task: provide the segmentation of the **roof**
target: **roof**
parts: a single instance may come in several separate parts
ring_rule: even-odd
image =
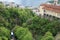
[[[53,11],[59,13],[60,13],[60,6],[48,4],[43,4],[40,6],[44,6],[43,9]]]

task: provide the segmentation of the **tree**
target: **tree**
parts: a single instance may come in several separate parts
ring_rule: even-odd
[[[9,13],[9,14],[10,18],[9,16],[6,20],[8,20],[9,25],[7,26],[11,29],[15,27],[15,25],[19,25],[20,27],[25,21],[26,23],[26,20],[31,18],[35,16],[33,12],[29,9],[23,9],[13,8],[9,8],[7,9]],[[8,13],[6,14],[7,16],[8,14]]]
[[[42,35],[46,32],[45,29],[45,25],[46,25],[51,22],[46,19],[42,18],[41,18],[37,16],[33,17],[29,20],[26,21],[26,23],[23,23],[23,27],[25,27],[29,28],[35,38],[35,35],[37,35],[41,34]],[[37,37],[38,36],[36,36],[36,37]]]
[[[19,25],[20,27],[25,21],[26,23],[26,20],[35,16],[33,12],[29,9],[24,9],[12,8],[8,8],[4,7],[1,3],[0,8],[0,26],[3,26],[11,30],[11,29],[15,27],[15,25]]]
[[[9,30],[4,27],[0,27],[0,37],[4,38],[4,40],[6,36],[9,40],[10,38],[10,30]]]
[[[6,37],[0,37],[0,40],[8,40],[8,38]]]
[[[19,16],[19,18],[21,21],[20,20],[21,24],[25,23],[26,21],[27,20],[35,16],[33,12],[29,9],[20,9],[18,10]]]
[[[2,37],[2,40],[8,40],[8,38],[6,37]]]
[[[16,36],[18,40],[33,40],[33,38],[31,32],[26,28],[16,26],[14,29],[15,36]],[[17,27],[18,27],[18,28],[17,29]]]
[[[42,38],[41,40],[54,40],[54,38],[52,34],[53,33],[47,32],[46,33]]]
[[[0,39],[1,40],[2,40],[1,36]]]
[[[54,21],[52,22],[51,22],[45,26],[45,30],[48,31],[50,31],[55,37],[58,31],[59,33],[60,29],[60,22],[58,21]]]

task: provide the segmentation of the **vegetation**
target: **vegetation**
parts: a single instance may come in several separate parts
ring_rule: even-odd
[[[0,5],[0,40],[10,40],[10,33],[12,29],[14,31],[14,35],[17,40],[54,40],[55,35],[56,37],[57,32],[60,32],[60,21],[56,20],[51,21],[45,18],[42,18],[36,15],[35,15],[34,11],[33,13],[31,9],[24,8],[26,9],[16,8],[11,8],[13,7],[9,8],[5,7],[2,5],[4,4]],[[49,32],[48,33],[48,31],[49,31]]]
[[[54,40],[54,38],[52,34],[53,33],[47,32],[46,33],[42,38],[41,40]]]
[[[9,30],[4,27],[0,27],[0,39],[2,40],[6,40],[10,39],[10,30]]]
[[[21,27],[17,26],[14,28],[15,37],[16,36],[18,40],[33,40],[33,38],[31,32],[26,28]]]

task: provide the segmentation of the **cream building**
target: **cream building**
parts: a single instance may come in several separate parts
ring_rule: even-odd
[[[59,33],[55,36],[55,40],[60,40],[60,33]]]
[[[56,5],[47,4],[44,4],[40,5],[40,13],[43,17],[43,15],[48,15],[53,16],[59,18],[60,18],[60,6]]]
[[[58,5],[58,0],[54,0],[54,3],[52,4],[46,4],[48,3],[44,4],[41,4],[39,8],[41,16],[42,15],[43,16],[47,16],[51,17],[52,16],[53,17],[60,18],[60,5]]]

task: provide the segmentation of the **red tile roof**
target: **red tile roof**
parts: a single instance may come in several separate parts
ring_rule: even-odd
[[[45,6],[42,8],[48,10],[53,11],[59,13],[60,13],[60,6],[48,4],[43,4],[40,6]]]

